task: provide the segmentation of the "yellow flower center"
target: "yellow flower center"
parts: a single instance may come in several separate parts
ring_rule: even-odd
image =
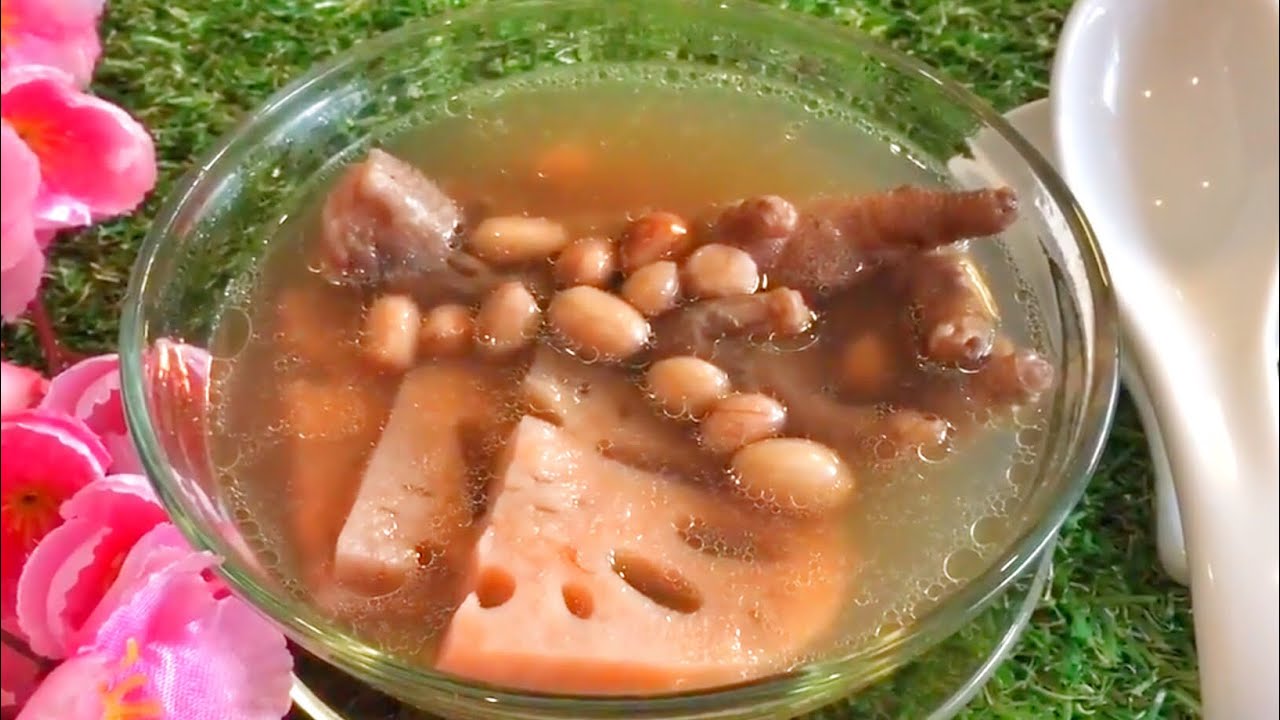
[[[33,153],[43,161],[57,155],[57,148],[59,140],[56,130],[49,120],[44,118],[25,115],[9,115],[4,118]]]
[[[163,706],[155,699],[147,697],[130,697],[145,688],[148,679],[143,673],[129,673],[113,684],[103,684],[99,690],[101,695],[103,711],[102,720],[160,720],[164,714]],[[127,671],[137,663],[140,655],[139,646],[135,639],[131,638],[126,643],[125,654],[120,663],[121,670]]]

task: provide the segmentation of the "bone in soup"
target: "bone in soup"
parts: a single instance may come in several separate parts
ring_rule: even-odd
[[[411,661],[467,678],[528,690],[589,694],[656,693],[740,682],[855,649],[925,613],[1011,541],[1015,524],[999,521],[1018,496],[1033,447],[1018,441],[1037,425],[1054,372],[1034,343],[1035,309],[1024,305],[994,239],[1015,220],[1017,200],[1008,188],[952,192],[908,153],[829,112],[739,89],[604,85],[514,88],[344,161],[285,224],[245,304],[253,329],[244,348],[215,367],[213,458],[235,458],[223,475],[243,528],[280,582],[361,637]]]

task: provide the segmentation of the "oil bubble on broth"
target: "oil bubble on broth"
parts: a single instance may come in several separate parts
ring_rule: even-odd
[[[567,289],[549,257],[505,265],[486,257],[448,282],[387,274],[388,258],[364,259],[370,283],[336,283],[315,248],[328,229],[327,193],[340,191],[353,157],[339,158],[324,178],[298,178],[308,198],[291,209],[262,266],[224,315],[215,340],[211,452],[237,523],[262,562],[284,587],[369,643],[424,666],[469,667],[447,635],[464,632],[466,618],[499,618],[524,601],[525,584],[565,575],[552,593],[576,622],[595,623],[626,593],[647,597],[673,619],[727,612],[767,649],[789,636],[812,632],[805,643],[734,670],[680,676],[674,686],[694,687],[780,671],[796,663],[854,651],[908,628],[990,564],[1020,530],[1017,515],[1046,434],[1041,404],[1006,399],[1004,386],[986,387],[982,367],[956,367],[921,358],[916,335],[925,318],[904,298],[904,279],[890,264],[848,288],[823,281],[796,294],[813,319],[789,330],[705,339],[696,326],[684,351],[722,367],[731,384],[694,410],[668,411],[653,399],[643,375],[679,325],[665,319],[678,312],[714,327],[716,299],[684,297],[679,307],[645,317],[642,350],[614,357],[607,342],[567,346],[547,306]],[[600,238],[625,255],[628,225],[657,210],[688,219],[680,231],[704,245],[717,235],[717,213],[745,198],[776,196],[804,205],[900,187],[938,187],[941,178],[899,145],[871,133],[852,114],[786,87],[671,68],[602,68],[494,84],[455,98],[428,122],[408,124],[379,147],[422,172],[458,204],[462,238],[484,218],[548,218],[566,235],[535,241],[559,248],[579,238]],[[730,473],[734,445],[714,451],[699,440],[697,424],[727,395],[750,392],[775,396],[786,411],[780,434],[831,447],[834,459],[813,467],[855,479],[826,515],[812,488],[795,486],[792,457],[765,457],[757,481]],[[518,283],[535,306],[528,332],[516,328],[511,350],[449,355],[416,324],[433,308],[449,302],[466,308],[458,323],[470,322],[500,283]],[[975,239],[960,251],[979,267],[998,310],[1000,339],[1015,349],[1041,346],[1039,307],[995,239]],[[565,542],[536,576],[509,570],[510,587],[472,613],[488,563],[528,560],[493,538],[499,520],[542,536],[609,538],[608,561],[593,567],[595,544]],[[408,369],[370,366],[364,322],[379,294],[405,297],[411,308]],[[858,332],[888,339],[891,386],[853,397],[838,378],[840,346]],[[798,628],[796,597],[825,594],[834,597],[831,621],[819,628]],[[573,473],[595,467],[631,499],[625,509]],[[432,417],[432,436],[401,442],[397,423]],[[755,297],[788,291],[783,270],[764,270]],[[415,486],[412,477],[456,477],[458,486],[449,492]],[[946,428],[946,442],[913,446],[906,438],[927,435],[934,422]],[[604,292],[618,294],[624,273],[610,265],[600,280]],[[568,444],[551,455],[524,450],[528,438]],[[621,577],[627,587],[580,580],[578,572]],[[366,221],[383,234],[404,231],[375,212]],[[631,537],[611,511],[624,512],[641,534]],[[508,498],[518,491],[535,499],[512,511]],[[774,566],[785,568],[775,588],[762,588]],[[429,518],[408,530],[409,505]],[[659,256],[687,271],[681,250]],[[875,208],[858,217],[886,218],[890,211]],[[697,319],[690,309],[704,304],[710,319]],[[693,626],[714,638],[713,620]],[[533,467],[525,487],[516,469]]]

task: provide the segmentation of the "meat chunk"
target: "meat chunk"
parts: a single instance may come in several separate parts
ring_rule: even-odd
[[[322,210],[321,241],[325,268],[331,279],[359,282],[376,282],[398,275],[419,273],[442,267],[455,244],[455,234],[461,218],[458,207],[438,186],[409,164],[379,149],[372,149],[364,160],[348,168],[329,193]]]
[[[1030,348],[998,350],[972,377],[975,393],[980,402],[985,402],[995,406],[1013,406],[1029,404],[1038,400],[1041,395],[1052,387],[1056,373],[1052,364],[1043,356]]]
[[[998,325],[998,316],[995,303],[983,277],[967,255],[959,252],[948,251],[917,255],[901,263],[895,271],[909,301],[918,313],[917,335],[922,356],[943,364],[971,369],[978,367],[991,353]]]
[[[471,531],[471,475],[474,438],[496,433],[500,422],[502,377],[461,365],[440,364],[419,367],[405,376],[392,407],[391,414],[366,467],[355,500],[338,540],[334,563],[335,577],[348,587],[371,595],[396,590],[417,566],[450,565],[458,558]]]
[[[508,444],[507,460],[486,525],[473,553],[466,596],[447,627],[437,659],[440,670],[491,683],[540,691],[605,695],[689,690],[736,682],[786,668],[819,641],[835,620],[849,590],[852,568],[838,520],[770,518],[725,501],[722,496],[610,461],[563,430],[536,418],[524,418]]]
[[[688,305],[659,317],[654,324],[654,358],[676,355],[693,355],[708,360],[713,353],[716,343],[723,338],[742,338],[750,336],[788,336],[803,333],[813,323],[814,315],[799,292],[784,287],[766,292],[707,300]]]
[[[831,446],[846,457],[859,457],[871,462],[908,457],[918,452],[930,452],[946,445],[952,434],[952,425],[942,416],[909,408],[900,408],[886,411],[874,405],[845,403],[825,392],[826,364],[814,349],[771,356],[761,356],[743,370],[739,387],[772,395],[788,407],[788,433],[815,439]]]
[[[848,287],[887,261],[910,253],[930,250],[968,238],[995,234],[1009,226],[1016,217],[1016,195],[1008,189],[956,192],[905,186],[887,192],[849,198],[821,200],[806,209],[770,271],[772,283],[823,295]]]
[[[797,226],[800,214],[790,201],[775,195],[764,195],[745,199],[724,210],[715,221],[713,229],[718,241],[739,247],[751,255],[761,270],[768,270],[775,264]]]

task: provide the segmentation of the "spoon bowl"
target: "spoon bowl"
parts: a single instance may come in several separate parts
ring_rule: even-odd
[[[1186,538],[1205,718],[1276,718],[1280,583],[1277,377],[1273,335],[1277,324],[1278,85],[1276,0],[1216,3],[1211,0],[1084,0],[1076,5],[1065,27],[1054,69],[1052,98],[1058,155],[1064,175],[1096,229],[1113,274],[1132,363],[1145,382],[1167,451]]]

